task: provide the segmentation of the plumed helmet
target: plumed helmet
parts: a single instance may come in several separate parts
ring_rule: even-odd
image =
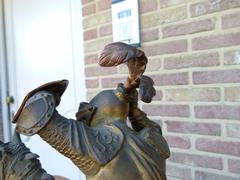
[[[130,103],[137,105],[138,99],[138,93],[136,88],[130,90],[125,88],[123,83],[119,83],[117,89],[113,90],[106,90],[102,91],[95,96],[89,103],[84,102],[80,103],[80,105],[77,114],[76,112],[76,117],[78,121],[82,121],[86,124],[90,126],[94,126],[100,124],[105,124],[114,120],[126,120],[128,116]],[[155,90],[153,86],[153,82],[151,78],[143,75],[140,79],[139,91],[141,100],[146,103],[151,102],[153,97],[155,94]]]
[[[138,97],[136,88],[139,88],[139,91],[141,100],[147,103],[151,102],[153,97],[155,94],[155,90],[153,86],[153,82],[151,78],[143,75],[148,60],[144,53],[144,52],[129,45],[119,42],[115,42],[105,46],[98,60],[98,63],[100,66],[107,67],[117,66],[123,63],[127,65],[129,72],[128,78],[125,82],[119,84],[116,90],[107,90],[103,91],[98,94],[88,103],[81,103],[78,111],[76,114],[77,120],[82,121],[91,126],[111,122],[118,119],[125,120],[127,119],[129,111],[129,105],[131,102],[137,106]]]

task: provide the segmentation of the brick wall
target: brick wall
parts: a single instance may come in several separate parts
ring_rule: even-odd
[[[154,78],[157,95],[152,103],[141,105],[151,118],[162,125],[163,132],[171,148],[172,155],[167,164],[167,172],[169,179],[204,180],[208,179],[225,180],[240,180],[240,55],[240,0],[140,0],[140,13],[142,48],[149,58],[146,74]],[[97,65],[97,58],[104,46],[112,41],[111,12],[111,0],[82,0],[83,6],[83,14],[86,84],[88,89],[87,94],[89,99],[102,89],[114,87],[126,77],[127,71],[123,65],[116,68],[102,68]]]

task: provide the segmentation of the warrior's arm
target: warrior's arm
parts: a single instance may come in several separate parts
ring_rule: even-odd
[[[162,134],[161,129],[161,127],[156,123],[152,121],[147,117],[146,113],[143,112],[138,106],[138,94],[136,90],[135,91],[135,98],[133,98],[134,100],[130,102],[129,111],[128,117],[134,130],[136,131],[140,131],[145,128],[152,128],[156,130]]]
[[[137,107],[133,107],[135,108],[130,108],[129,117],[128,117],[134,130],[139,131],[141,131],[144,127],[145,129],[145,127],[158,129],[158,132],[159,130],[161,134],[162,134],[160,126],[156,123],[152,121],[147,117],[146,113],[145,113]]]
[[[87,174],[95,173],[92,171],[98,171],[97,167],[94,168],[94,166],[98,165],[96,158],[91,150],[88,146],[89,140],[92,139],[90,133],[94,130],[89,127],[82,122],[77,121],[72,119],[68,119],[62,116],[56,111],[56,106],[60,103],[57,103],[55,96],[47,91],[39,91],[34,94],[27,100],[19,117],[16,123],[16,130],[22,134],[30,136],[36,134],[40,135],[40,137],[65,156],[71,159],[76,166]],[[91,173],[87,171],[91,169]]]
[[[95,172],[88,172],[89,170],[93,171],[97,171],[99,167],[97,166],[95,161],[96,159],[91,151],[87,146],[86,140],[88,140],[88,127],[83,123],[72,119],[68,119],[62,116],[56,111],[55,111],[51,118],[44,128],[41,129],[38,133],[43,140],[44,140],[62,154],[72,160],[75,165],[80,169],[87,174],[93,173]]]
[[[122,98],[123,97],[128,103],[129,101],[129,109],[128,118],[130,121],[133,129],[138,132],[142,130],[142,129],[146,127],[155,129],[161,134],[162,134],[161,129],[161,127],[156,123],[150,120],[144,112],[138,108],[138,93],[136,89],[135,88],[130,90],[126,89],[122,83],[119,83],[117,89],[119,95],[120,93]]]
[[[100,166],[108,162],[117,152],[121,145],[122,139],[119,135],[118,131],[114,129],[105,127],[97,127],[93,128],[86,125],[85,123],[71,119],[68,119],[62,116],[55,110],[55,106],[54,97],[51,93],[44,91],[40,91],[35,94],[27,100],[23,109],[17,121],[17,131],[28,136],[36,134],[40,135],[42,139],[46,141],[58,151],[64,155],[72,160],[74,164],[86,174],[89,175],[93,175],[99,170]],[[104,142],[104,138],[107,138],[108,141]],[[110,146],[116,147],[112,149]],[[110,139],[111,143],[108,142]]]

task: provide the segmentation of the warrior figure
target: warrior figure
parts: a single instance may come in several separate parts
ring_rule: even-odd
[[[42,168],[39,160],[38,159],[38,155],[31,152],[30,151],[21,140],[20,135],[16,132],[15,131],[12,141],[7,143],[4,143],[0,141],[0,180],[54,180],[54,177],[46,173],[46,171]]]
[[[155,94],[155,90],[153,87],[153,82],[151,78],[143,75],[147,62],[147,58],[142,51],[122,43],[113,43],[106,46],[99,59],[100,66],[116,66],[122,63],[127,64],[129,71],[129,75],[125,83],[120,83],[116,89],[110,90],[105,90],[96,95],[89,103],[80,103],[79,109],[76,115],[76,120],[66,118],[59,114],[56,109],[69,82],[65,80],[48,83],[30,92],[25,98],[13,120],[16,125],[16,129],[19,133],[30,136],[37,134],[54,148],[65,156],[71,159],[74,164],[85,174],[88,180],[165,180],[165,161],[169,157],[170,153],[167,143],[163,137],[161,129],[159,125],[148,118],[145,113],[138,108],[138,91],[142,101],[149,103]],[[131,128],[126,124],[127,118],[131,122]]]

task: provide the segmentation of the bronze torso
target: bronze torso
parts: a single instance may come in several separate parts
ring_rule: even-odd
[[[159,149],[153,145],[150,145],[147,141],[145,135],[150,133],[149,129],[145,129],[140,132],[136,132],[131,129],[122,121],[117,121],[111,126],[115,126],[120,129],[124,136],[124,142],[119,152],[108,164],[101,168],[99,172],[93,177],[88,179],[104,179],[108,180],[112,179],[119,180],[125,178],[125,179],[138,180],[162,180],[166,179],[165,172],[164,174],[165,168],[165,159],[168,155],[168,152],[163,152],[163,150]],[[164,140],[162,145],[167,143]],[[161,136],[159,140],[161,142]]]

